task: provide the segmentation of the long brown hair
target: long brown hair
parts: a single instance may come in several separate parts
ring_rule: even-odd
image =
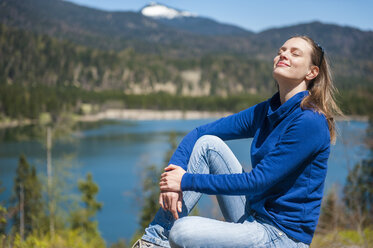
[[[335,98],[335,94],[337,90],[334,86],[331,73],[330,68],[322,47],[309,37],[307,36],[294,36],[294,38],[302,38],[310,44],[312,48],[311,59],[311,63],[319,67],[319,72],[318,76],[309,82],[307,86],[307,90],[309,91],[309,95],[305,97],[302,101],[300,105],[302,109],[313,109],[318,112],[322,114],[326,117],[328,124],[330,135],[331,143],[335,143],[336,137],[335,115],[343,116],[342,112],[336,103]]]

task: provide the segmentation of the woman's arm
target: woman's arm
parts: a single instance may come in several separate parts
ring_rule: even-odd
[[[255,167],[251,172],[238,174],[224,175],[198,174],[194,174],[186,173],[182,175],[179,187],[175,187],[174,179],[177,172],[172,171],[167,173],[166,181],[161,185],[161,190],[174,190],[178,189],[195,191],[208,194],[245,195],[259,194],[264,192],[280,181],[284,179],[305,163],[309,163],[317,152],[329,145],[330,141],[328,128],[324,117],[320,117],[316,121],[313,117],[316,115],[303,115],[293,122],[286,131],[274,149],[267,154]]]
[[[264,102],[235,114],[220,119],[211,123],[198,127],[186,135],[174,153],[170,160],[169,165],[173,165],[181,170],[173,169],[172,174],[184,171],[183,172],[185,173],[189,159],[195,143],[201,136],[209,134],[217,136],[224,140],[244,138],[253,137],[257,128],[258,124],[267,112],[266,110],[267,102]],[[181,195],[180,186],[182,175],[179,174],[174,177],[178,190],[175,189],[171,190],[164,190],[165,185],[161,185],[161,191],[159,199],[159,203],[163,209],[168,210],[172,213],[176,220],[178,217],[178,212],[181,212],[180,202],[181,204],[180,195]],[[161,180],[160,185],[165,183]]]
[[[169,164],[172,164],[180,166],[185,170],[187,170],[187,165],[195,143],[198,139],[204,135],[214,135],[224,140],[247,138],[253,137],[257,129],[267,112],[267,102],[263,102],[240,112],[220,119],[211,123],[196,128],[186,135],[181,142],[171,158]]]

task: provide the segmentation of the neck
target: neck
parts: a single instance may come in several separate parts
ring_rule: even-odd
[[[300,83],[295,85],[291,84],[286,84],[284,83],[280,84],[279,82],[279,91],[281,104],[283,104],[293,96],[298,93],[303,91],[307,90],[307,86],[305,81],[303,81]]]

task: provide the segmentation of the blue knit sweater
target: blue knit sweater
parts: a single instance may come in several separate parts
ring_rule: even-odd
[[[251,153],[252,170],[248,173],[225,175],[197,174],[184,173],[181,183],[182,191],[194,191],[208,194],[241,195],[247,195],[252,209],[259,215],[272,221],[282,230],[292,238],[310,244],[318,221],[324,185],[327,169],[327,162],[330,151],[330,137],[326,117],[314,111],[301,109],[300,102],[309,92],[303,90],[281,105],[278,92],[268,100],[240,112],[199,127],[195,129],[185,136],[170,160],[170,164],[178,165],[186,169],[194,145],[198,138],[204,135],[214,135],[226,140],[245,138],[252,138]]]

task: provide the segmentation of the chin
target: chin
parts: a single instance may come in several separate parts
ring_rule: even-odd
[[[286,79],[290,79],[285,75],[284,74],[284,73],[277,71],[279,70],[274,69],[273,74],[272,72],[273,78],[277,81]]]
[[[281,85],[279,84],[293,85],[294,83],[300,81],[293,77],[290,77],[287,75],[283,73],[275,72],[274,70],[273,75],[273,77],[277,83],[277,84]]]

